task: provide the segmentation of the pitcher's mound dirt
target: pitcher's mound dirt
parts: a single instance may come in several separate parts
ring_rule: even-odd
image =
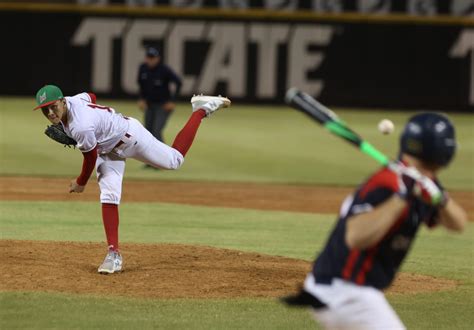
[[[0,254],[2,258],[0,265],[0,291],[42,291],[155,298],[220,298],[243,297],[278,297],[293,292],[299,283],[303,281],[311,266],[309,262],[294,259],[201,246],[170,244],[124,244],[122,248],[124,257],[124,270],[121,274],[105,275],[97,275],[97,268],[104,256],[104,245],[97,243],[20,241],[8,240],[0,240]],[[452,289],[457,285],[454,281],[411,274],[402,274],[390,291],[397,293],[414,293]]]

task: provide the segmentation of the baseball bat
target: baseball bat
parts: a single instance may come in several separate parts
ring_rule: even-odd
[[[420,182],[423,181],[426,189],[433,191],[436,193],[430,194],[434,205],[439,204],[443,197],[442,193],[433,181],[424,176],[418,171],[411,167],[400,166],[399,163],[391,162],[389,158],[351,129],[332,111],[309,95],[295,88],[292,88],[287,91],[285,99],[287,104],[304,113],[317,122],[321,124],[332,133],[341,138],[349,142],[358,148],[364,153],[374,159],[381,164],[390,168],[396,172],[405,174]]]
[[[309,117],[322,125],[332,133],[348,142],[352,144],[364,153],[374,159],[381,164],[385,166],[389,165],[390,159],[368,142],[350,128],[332,111],[309,95],[295,88],[290,88],[287,92],[285,98],[287,104],[309,116]]]

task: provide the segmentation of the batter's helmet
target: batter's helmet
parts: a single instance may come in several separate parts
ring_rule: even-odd
[[[455,131],[454,127],[450,120],[445,116],[440,114],[427,112],[415,115],[407,123],[401,136],[400,143],[400,148],[401,152],[411,155],[430,164],[445,166],[451,161],[455,153],[456,148]]]

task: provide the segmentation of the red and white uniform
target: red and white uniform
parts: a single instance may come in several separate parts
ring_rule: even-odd
[[[171,147],[159,141],[135,119],[122,116],[112,108],[96,104],[96,96],[91,93],[83,93],[70,97],[65,97],[67,108],[67,118],[62,124],[67,135],[77,141],[78,148],[82,151],[84,158],[81,172],[75,182],[80,186],[85,186],[95,167],[100,191],[100,198],[102,205],[102,215],[109,251],[104,262],[99,268],[99,272],[111,273],[121,270],[122,258],[118,257],[119,243],[118,235],[119,219],[118,205],[121,199],[123,177],[127,158],[133,158],[157,168],[170,169],[174,170],[180,168],[192,144],[202,120],[210,110],[199,108],[194,109],[189,119],[176,136]],[[214,102],[212,97],[201,97],[201,99],[208,98],[213,108],[212,112],[218,109],[220,105]],[[113,258],[114,266],[110,269],[110,258]],[[71,188],[76,187],[71,183]]]
[[[177,169],[184,163],[184,157],[179,151],[155,139],[141,124],[138,120],[122,116],[112,108],[96,104],[94,94],[82,93],[71,97],[65,97],[67,105],[67,123],[63,124],[66,134],[77,141],[77,145],[84,155],[84,162],[82,172],[76,182],[81,185],[86,185],[95,164],[100,191],[100,203],[113,204],[119,205],[121,197],[122,182],[125,169],[126,158],[133,158],[155,167],[167,169]]]
[[[77,147],[83,152],[89,152],[97,146],[99,154],[109,153],[127,132],[129,128],[129,121],[124,118],[121,114],[117,114],[113,108],[103,106],[95,104],[95,101],[91,95],[87,93],[83,93],[70,97],[65,97],[68,110],[68,121],[64,131],[71,137],[77,141]]]

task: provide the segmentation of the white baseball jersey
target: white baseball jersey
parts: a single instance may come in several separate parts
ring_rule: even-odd
[[[99,156],[96,162],[96,172],[101,193],[100,197],[101,203],[120,204],[123,176],[125,171],[125,163],[127,158],[132,158],[158,168],[169,169],[177,169],[184,163],[184,156],[177,150],[168,146],[155,138],[150,132],[145,129],[139,121],[133,118],[125,118],[111,108],[93,103],[88,93],[83,93],[70,97],[65,97],[68,110],[68,120],[67,125],[63,125],[67,135],[76,140],[78,148],[83,152],[87,152],[93,149],[97,144]]]
[[[97,145],[99,154],[109,153],[117,144],[125,134],[129,127],[129,122],[121,114],[117,113],[111,108],[92,103],[91,98],[88,93],[81,93],[71,97],[65,97],[67,103],[68,113],[67,111],[68,120],[67,125],[63,125],[67,135],[77,141],[78,148],[83,152],[87,152],[93,149]]]

